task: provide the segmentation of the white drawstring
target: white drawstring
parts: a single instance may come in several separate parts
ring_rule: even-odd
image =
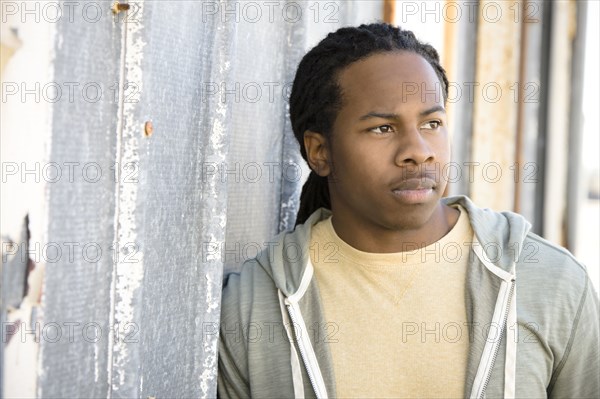
[[[292,324],[284,304],[284,297],[281,291],[278,290],[279,301],[284,327],[290,344],[291,352],[291,357],[290,359],[292,371],[292,377],[294,392],[294,397],[298,399],[300,398],[304,398],[304,388],[301,367],[299,357],[294,344],[294,335],[291,330]]]
[[[507,329],[506,333],[507,343],[505,361],[504,380],[505,378],[504,393],[504,398],[515,398],[516,380],[516,361],[518,337],[517,312],[517,295],[516,282],[512,294],[511,303],[507,320]],[[512,330],[512,334],[508,333]]]

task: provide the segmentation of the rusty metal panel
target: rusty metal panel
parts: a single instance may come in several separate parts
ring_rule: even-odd
[[[474,14],[471,18],[466,4],[452,1],[446,4],[459,10],[461,17],[456,20],[444,18],[446,38],[444,52],[447,65],[443,65],[447,72],[451,85],[447,107],[450,123],[450,132],[452,139],[452,162],[459,166],[456,170],[461,171],[461,175],[450,181],[448,185],[448,194],[453,195],[463,194],[470,195],[469,177],[465,172],[468,167],[466,163],[471,161],[471,154],[473,123],[473,110],[474,106],[473,99],[469,92],[469,87],[475,80],[476,71],[477,27],[477,4],[473,3]]]
[[[470,189],[472,199],[480,205],[498,210],[512,209],[514,197],[514,171],[517,103],[514,96],[519,83],[518,79],[519,43],[522,19],[514,17],[514,3],[482,1],[479,7],[477,56],[473,122],[472,154],[473,168],[463,170],[472,174],[473,182]]]
[[[548,96],[550,100],[548,104],[546,146],[546,156],[543,174],[544,182],[543,237],[562,246],[567,246],[567,239],[565,218],[567,217],[567,181],[568,175],[566,166],[569,162],[568,154],[569,134],[569,116],[571,98],[569,94],[572,88],[571,74],[572,69],[573,43],[577,25],[576,2],[568,1],[552,2],[553,13],[550,55],[550,63],[548,86]]]
[[[517,182],[521,187],[519,202],[514,207],[532,223],[534,231],[541,233],[538,229],[541,224],[541,220],[537,220],[536,215],[539,204],[536,200],[536,192],[543,178],[543,166],[539,163],[537,151],[540,140],[538,135],[539,125],[539,117],[541,102],[541,94],[542,33],[542,26],[545,22],[543,8],[548,5],[539,0],[528,0],[526,10],[530,15],[525,25],[527,32],[525,46],[527,56],[524,61],[525,65],[522,88],[523,92],[522,104],[523,120],[523,141],[521,157],[522,161],[520,168],[520,177]]]

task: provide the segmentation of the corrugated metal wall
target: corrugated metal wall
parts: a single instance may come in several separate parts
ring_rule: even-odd
[[[338,27],[382,19],[383,0],[348,1],[130,1],[129,10],[113,14],[110,1],[60,2],[2,2],[2,55],[10,44],[11,60],[2,59],[2,280],[0,385],[6,397],[214,397],[216,393],[216,350],[222,277],[258,252],[275,234],[294,225],[300,187],[308,173],[290,129],[287,99],[297,63],[308,48]],[[537,0],[505,4],[483,0],[475,2],[397,2],[396,23],[402,26],[409,16],[418,18],[418,27],[450,6],[461,8],[464,18],[446,22],[444,56],[451,80],[465,91],[450,106],[455,161],[462,165],[463,178],[451,185],[450,192],[471,194],[480,206],[519,210],[535,223],[537,231],[561,243],[563,224],[566,203],[566,171],[556,179],[550,164],[567,156],[567,131],[546,128],[552,120],[562,127],[577,111],[547,97],[550,84],[557,93],[568,89],[571,38],[581,41],[580,32],[575,32],[575,2],[544,3]],[[503,89],[500,100],[483,96],[482,85]],[[496,164],[504,173],[500,182],[494,174],[483,175],[483,166]],[[465,162],[480,162],[472,181]],[[470,83],[480,85],[473,100],[466,93]],[[518,90],[521,96],[536,95],[531,102],[513,99]],[[504,20],[485,12],[501,9]],[[514,175],[515,160],[520,174]]]

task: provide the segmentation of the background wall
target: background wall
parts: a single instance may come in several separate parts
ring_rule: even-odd
[[[439,50],[451,83],[450,98],[447,105],[453,138],[453,159],[461,174],[449,184],[449,194],[468,194],[477,203],[494,209],[518,211],[532,222],[534,232],[570,250],[586,265],[596,287],[600,286],[600,253],[596,244],[600,239],[598,188],[600,181],[598,153],[598,127],[599,86],[596,72],[600,67],[597,42],[600,38],[597,21],[600,17],[599,3],[595,1],[483,1],[473,2],[447,1],[418,2],[399,0],[395,2],[395,22],[412,30]]]
[[[118,9],[109,1],[53,2],[2,2],[1,71],[2,82],[1,123],[2,190],[1,195],[1,313],[2,330],[0,387],[5,397],[214,397],[216,393],[216,349],[222,277],[260,250],[277,232],[294,227],[300,189],[309,171],[301,159],[289,125],[287,99],[297,64],[304,53],[331,31],[343,26],[384,19],[409,29],[438,48],[452,83],[449,111],[453,141],[453,157],[462,175],[450,184],[449,194],[469,194],[480,206],[519,211],[534,223],[534,231],[568,248],[587,263],[596,284],[598,279],[598,206],[598,151],[585,144],[588,136],[597,139],[598,114],[587,112],[584,127],[580,114],[598,108],[598,54],[597,31],[598,5],[581,1],[428,2],[359,0],[355,1],[242,1],[130,2]]]

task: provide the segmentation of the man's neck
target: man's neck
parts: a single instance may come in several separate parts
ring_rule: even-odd
[[[428,222],[417,228],[406,229],[398,228],[387,228],[383,226],[377,226],[369,222],[353,221],[345,221],[335,217],[335,211],[333,212],[332,223],[335,232],[344,242],[361,251],[372,253],[393,253],[419,249],[436,242],[446,235],[454,226],[458,220],[460,213],[457,209],[448,206],[440,202],[432,214]]]

